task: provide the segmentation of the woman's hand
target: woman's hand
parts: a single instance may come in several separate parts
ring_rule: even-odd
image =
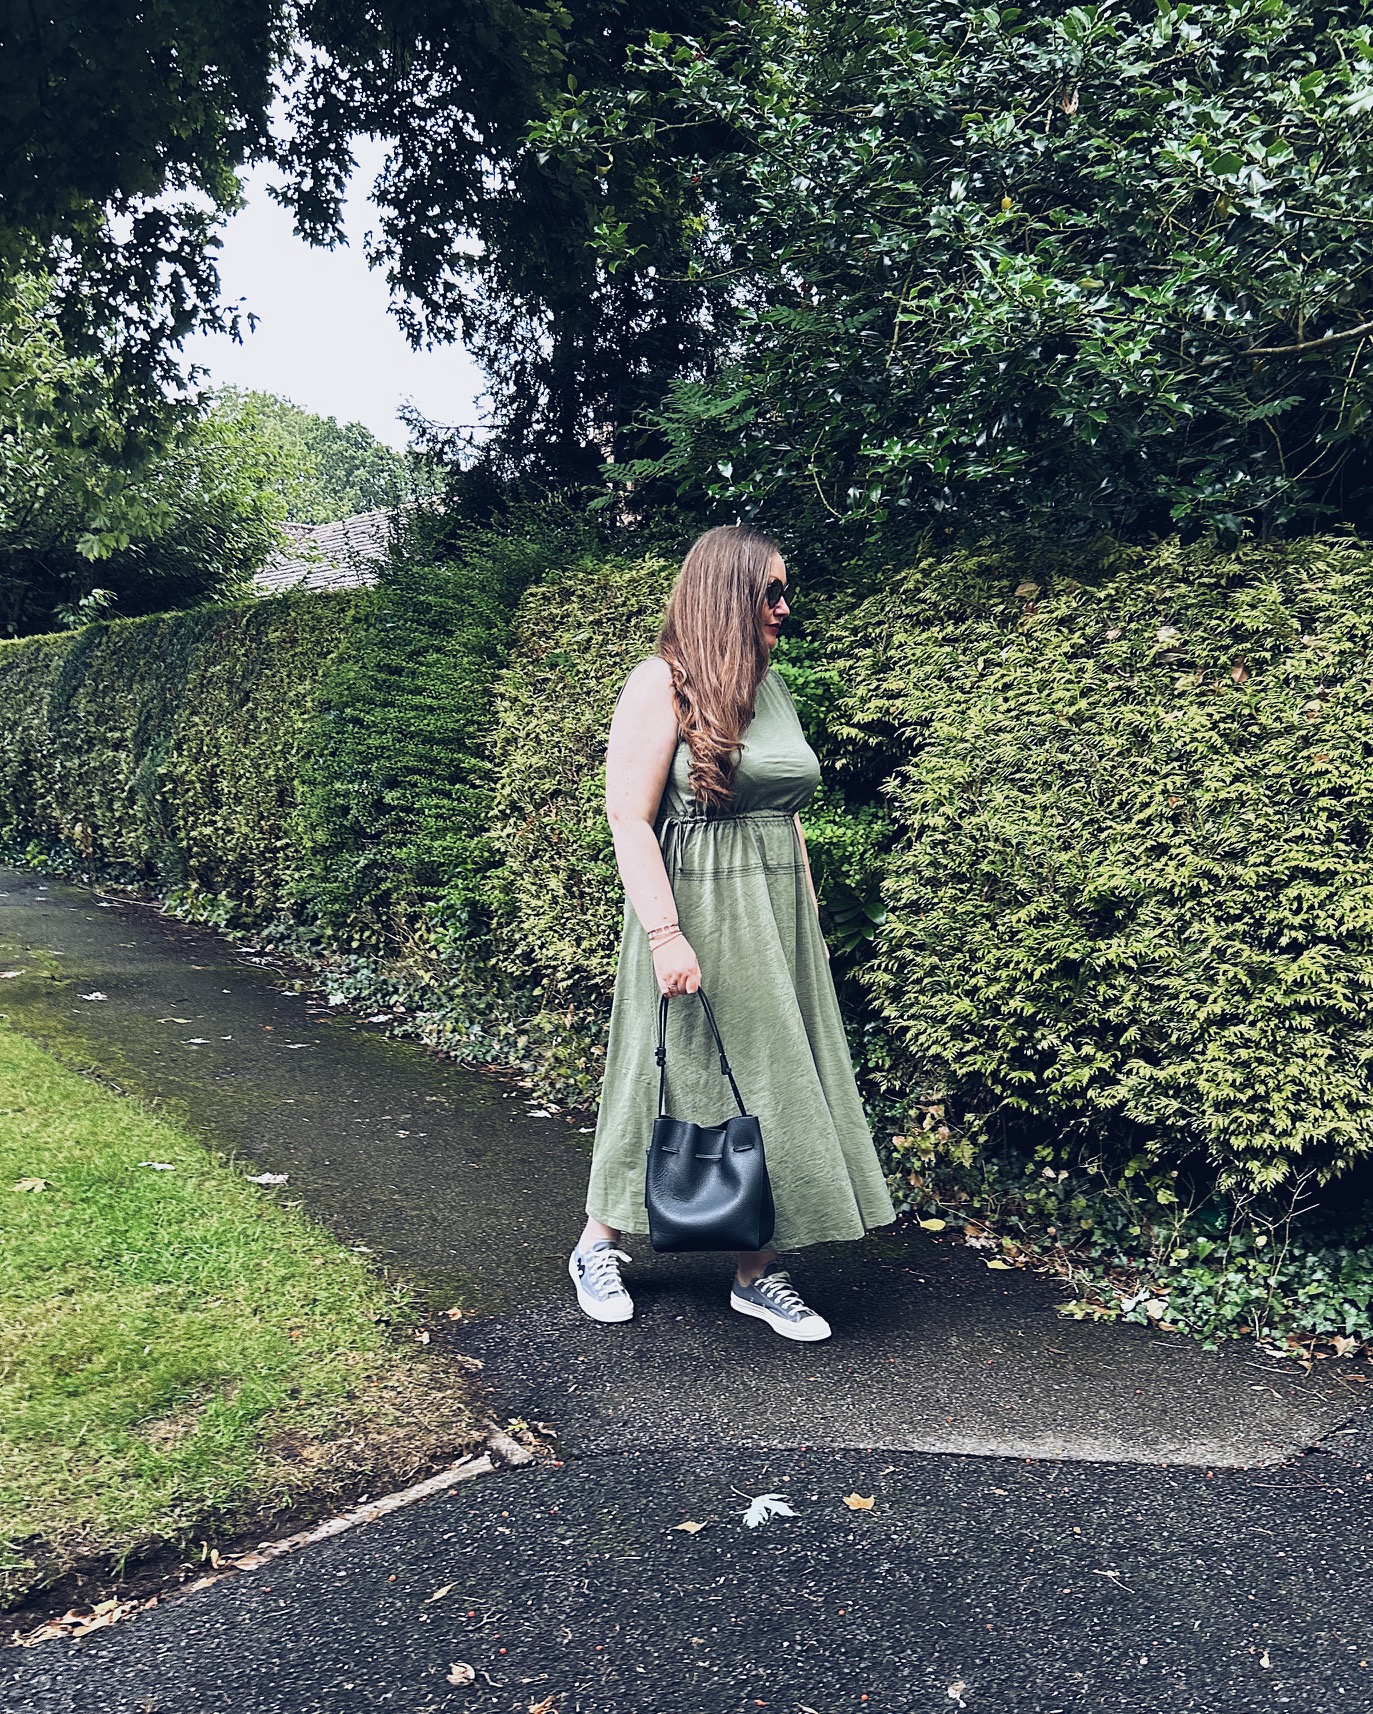
[[[662,994],[694,993],[701,986],[701,972],[696,955],[685,935],[675,935],[652,953],[654,971]]]

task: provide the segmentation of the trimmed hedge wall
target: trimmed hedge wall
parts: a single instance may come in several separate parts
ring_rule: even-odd
[[[1373,867],[1373,550],[1340,537],[1219,555],[1204,548],[983,549],[890,568],[878,594],[800,594],[795,629],[777,653],[826,781],[804,818],[862,1090],[904,1200],[929,1212],[994,1203],[1018,1231],[1081,1231],[1099,1280],[1143,1257],[1199,1269],[1182,1322],[1203,1332],[1289,1320],[1373,1332],[1373,1280],[1359,1247],[1288,1252],[1282,1282],[1260,1227],[1242,1267],[1232,1224],[1224,1292],[1208,1255],[1238,1208],[1258,1222],[1373,1157]],[[312,959],[340,996],[392,1008],[401,1029],[470,1059],[512,1066],[555,1108],[595,1101],[623,906],[602,799],[605,729],[625,671],[649,649],[675,566],[659,552],[618,556],[572,533],[471,537],[447,564],[392,566],[376,590],[218,608],[0,645],[0,841],[8,855],[144,886],[189,914],[248,928]]]
[[[216,607],[163,616],[93,625],[75,633],[0,643],[0,841],[11,855],[73,868],[173,895],[230,899],[249,920],[264,920],[289,909],[297,862],[297,778],[319,686],[364,600],[350,593],[313,597],[281,597],[244,607]]]
[[[895,1080],[932,1088],[964,1114],[1012,1112],[1159,1147],[1170,1161],[1201,1153],[1234,1191],[1291,1184],[1299,1170],[1322,1182],[1373,1151],[1373,871],[1368,863],[1373,822],[1373,554],[1353,541],[1325,540],[1218,555],[1201,548],[1106,549],[1073,563],[963,554],[925,563],[832,626],[826,645],[845,672],[844,738],[875,743],[895,766],[883,790],[897,822],[883,893],[891,916],[861,979],[896,1042]]]

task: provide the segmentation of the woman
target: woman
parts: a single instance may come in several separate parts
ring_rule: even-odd
[[[730,1305],[793,1340],[828,1338],[831,1328],[797,1293],[777,1253],[828,1240],[853,1239],[895,1217],[853,1076],[797,811],[819,785],[818,759],[804,738],[789,691],[768,660],[787,614],[788,571],[774,542],[748,527],[726,526],[705,531],[688,551],[668,603],[654,655],[635,666],[619,695],[608,738],[606,805],[627,900],[587,1202],[588,1222],[568,1262],[580,1307],[598,1322],[625,1322],[634,1309],[620,1276],[622,1233],[648,1231],[643,1192],[647,1146],[657,1108],[656,1015],[659,994],[690,995],[704,985],[747,1110],[759,1118],[776,1208],[775,1248],[738,1255]],[[700,1002],[669,1006],[669,1109],[707,1125],[735,1112]]]

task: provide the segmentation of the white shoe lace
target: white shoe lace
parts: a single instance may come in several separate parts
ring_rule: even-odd
[[[628,1264],[632,1258],[616,1247],[582,1252],[583,1260],[583,1271],[597,1295],[608,1295],[625,1294],[625,1289],[619,1275],[619,1263]]]
[[[754,1283],[756,1289],[777,1304],[785,1312],[802,1318],[813,1313],[792,1285],[788,1276],[784,1271],[758,1276]]]

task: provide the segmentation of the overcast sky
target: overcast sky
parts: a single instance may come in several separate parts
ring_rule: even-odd
[[[274,392],[317,414],[365,424],[376,436],[399,448],[407,439],[395,412],[402,402],[413,402],[426,417],[445,424],[477,422],[481,377],[467,354],[456,346],[417,352],[410,348],[388,310],[388,292],[382,272],[367,268],[361,237],[375,218],[367,196],[381,162],[383,148],[362,137],[354,145],[359,162],[347,208],[348,246],[315,250],[293,234],[290,214],[265,193],[271,174],[260,168],[247,177],[247,206],[225,227],[219,265],[225,303],[239,299],[261,319],[239,346],[221,334],[187,340],[187,359],[209,368],[209,382]]]

